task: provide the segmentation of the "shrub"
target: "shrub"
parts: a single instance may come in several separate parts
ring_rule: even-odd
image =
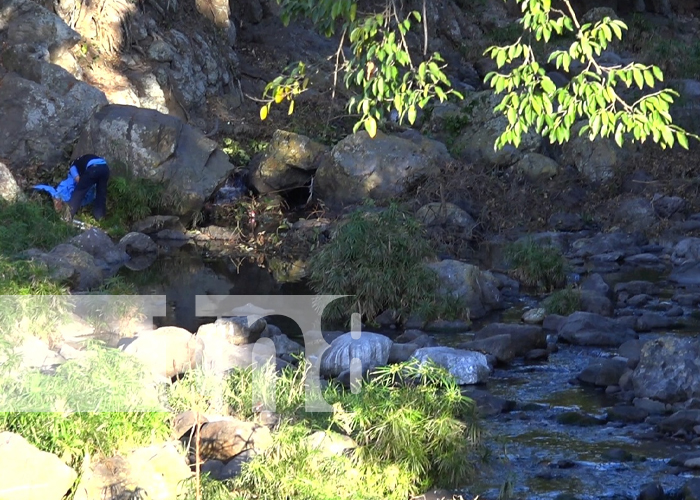
[[[580,310],[581,306],[581,294],[580,290],[572,287],[569,288],[558,290],[553,293],[543,301],[543,305],[548,314],[569,315],[576,311]]]
[[[526,286],[535,288],[539,290],[550,291],[562,286],[566,281],[567,263],[565,258],[557,247],[549,245],[542,245],[528,238],[528,240],[513,243],[506,248],[505,255],[512,267],[511,274]]]
[[[277,389],[256,391],[269,404],[273,395],[281,422],[273,434],[274,445],[244,466],[240,477],[228,484],[242,497],[262,500],[283,498],[308,499],[404,499],[432,486],[443,487],[462,485],[471,475],[473,467],[470,455],[477,447],[480,437],[472,401],[464,396],[448,372],[431,364],[406,363],[376,370],[354,395],[333,382],[323,392],[324,400],[333,407],[333,412],[305,413],[307,377],[311,365],[302,361],[298,367],[289,366],[278,374],[271,363],[256,373],[250,369],[233,371],[222,394],[232,413],[245,420],[253,417],[253,385],[262,381]],[[200,373],[192,372],[175,384],[169,398],[170,406],[177,412],[196,405],[201,411],[213,409],[222,402],[211,403],[218,383]],[[330,456],[305,446],[305,440],[316,430],[340,432],[352,437],[359,446],[352,452]]]
[[[421,224],[393,204],[385,210],[374,212],[358,209],[340,226],[331,242],[320,248],[309,260],[309,283],[318,294],[347,295],[352,296],[336,300],[326,308],[324,318],[330,321],[349,318],[354,311],[371,321],[384,310],[395,310],[399,318],[414,312],[429,320],[437,316],[458,316],[467,310],[460,304],[438,293],[439,280],[436,274],[424,265],[425,260],[434,256],[431,244],[425,236]]]

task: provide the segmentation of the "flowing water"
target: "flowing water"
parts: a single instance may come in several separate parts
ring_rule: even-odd
[[[514,410],[483,419],[489,453],[488,461],[480,467],[481,479],[464,494],[465,500],[479,494],[482,500],[499,498],[499,491],[507,484],[512,486],[511,498],[544,499],[577,498],[583,500],[607,498],[635,499],[643,485],[657,480],[667,491],[681,487],[689,476],[675,473],[667,465],[667,460],[694,447],[678,442],[648,438],[653,428],[647,424],[608,424],[583,427],[559,424],[555,418],[564,412],[575,411],[598,417],[605,417],[605,409],[619,402],[600,390],[570,383],[592,358],[612,356],[611,350],[563,345],[545,361],[536,363],[519,362],[506,369],[497,369],[483,389],[495,396],[514,402]],[[215,319],[197,317],[194,310],[194,295],[229,294],[233,295],[302,294],[312,293],[301,283],[277,284],[267,270],[254,264],[219,259],[208,260],[199,253],[185,247],[167,258],[160,259],[150,271],[133,274],[123,270],[123,275],[136,283],[143,294],[166,294],[168,307],[166,316],[154,319],[157,326],[174,325],[195,332],[199,326]],[[486,321],[504,321],[519,319],[523,309],[535,300],[524,298],[522,303]],[[451,346],[472,338],[468,332],[463,334],[435,334],[440,343]],[[290,336],[303,341],[291,322],[278,318],[272,321]]]

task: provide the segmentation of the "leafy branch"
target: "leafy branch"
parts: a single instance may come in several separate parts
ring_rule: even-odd
[[[350,0],[277,0],[282,8],[281,19],[286,24],[299,17],[305,17],[312,20],[317,30],[329,37],[335,35],[337,24],[341,24],[341,36],[337,52],[328,59],[335,58],[334,86],[340,73],[344,74],[344,83],[347,88],[356,92],[347,105],[348,112],[360,114],[353,131],[363,127],[372,138],[376,135],[378,124],[393,114],[398,122],[403,123],[406,119],[411,125],[415,122],[418,111],[436,98],[443,102],[453,95],[461,99],[462,95],[451,88],[451,83],[443,71],[446,65],[438,52],[419,63],[415,62],[405,37],[415,23],[422,23],[426,32],[426,19],[416,10],[403,17],[394,0],[387,0],[383,12],[358,16],[357,3]],[[284,74],[278,77],[265,87],[260,115],[263,120],[267,117],[273,103],[279,104],[285,99],[290,101],[288,114],[293,114],[295,97],[307,90],[309,83],[304,62],[300,62],[287,68]],[[345,57],[342,46],[349,41],[351,57]]]
[[[551,0],[515,0],[521,7],[523,15],[519,22],[539,41],[549,42],[553,34],[561,36],[566,32],[575,33],[575,39],[566,50],[555,50],[550,53],[547,63],[554,61],[555,67],[569,73],[572,61],[580,61],[583,69],[565,86],[557,87],[536,59],[531,45],[524,42],[522,36],[513,44],[501,47],[492,45],[484,53],[495,59],[498,70],[519,60],[522,61],[508,73],[493,71],[486,75],[485,80],[498,94],[507,92],[495,110],[508,118],[508,127],[495,142],[494,149],[500,149],[507,144],[519,145],[523,135],[531,129],[559,144],[570,140],[572,127],[582,117],[587,123],[580,129],[579,136],[588,133],[590,139],[612,136],[620,148],[627,138],[644,143],[650,137],[664,149],[677,143],[688,150],[688,137],[700,138],[673,124],[669,109],[678,93],[672,89],[658,90],[643,96],[630,104],[620,94],[619,89],[623,83],[628,89],[635,85],[641,90],[647,87],[654,89],[664,80],[660,67],[632,62],[624,66],[619,65],[607,66],[599,63],[596,59],[614,38],[621,40],[627,27],[624,22],[607,17],[595,23],[580,24],[569,0],[562,0],[567,12],[551,7]]]

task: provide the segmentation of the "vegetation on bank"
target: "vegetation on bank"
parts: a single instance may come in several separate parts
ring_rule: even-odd
[[[435,258],[434,249],[425,234],[422,224],[394,203],[385,208],[362,207],[352,212],[346,220],[340,223],[332,240],[314,253],[309,260],[309,281],[314,291],[320,294],[350,296],[333,302],[324,310],[324,318],[329,321],[348,321],[351,313],[358,313],[370,323],[383,311],[393,311],[399,319],[404,319],[411,313],[427,320],[439,317],[460,318],[467,314],[466,307],[460,301],[439,293],[439,280],[437,274],[425,266],[425,262]]]
[[[355,394],[332,381],[322,393],[334,411],[326,413],[306,413],[306,384],[310,366],[303,360],[277,374],[270,364],[262,375],[251,370],[235,370],[222,380],[195,369],[161,390],[143,381],[149,380],[139,362],[113,349],[105,348],[96,343],[89,347],[88,356],[81,360],[71,360],[60,366],[52,376],[23,370],[11,359],[0,366],[0,391],[4,412],[0,413],[0,430],[18,433],[40,449],[56,454],[78,471],[86,455],[92,457],[91,462],[139,447],[167,440],[176,412],[194,409],[202,412],[228,414],[247,420],[255,419],[253,394],[265,394],[266,403],[275,403],[280,422],[273,428],[273,446],[255,456],[243,469],[240,477],[219,484],[206,476],[200,478],[204,500],[293,498],[298,499],[404,499],[433,487],[451,487],[465,485],[472,479],[478,463],[481,437],[473,401],[464,396],[452,377],[443,369],[431,364],[406,363],[377,369]],[[309,444],[309,437],[316,431],[344,434],[357,444],[341,454],[328,453]],[[195,499],[195,478],[183,485],[183,500]]]
[[[505,248],[505,256],[510,266],[510,274],[524,285],[541,292],[551,292],[564,286],[566,282],[568,267],[566,259],[557,247],[540,243],[531,239],[518,241],[509,245]]]

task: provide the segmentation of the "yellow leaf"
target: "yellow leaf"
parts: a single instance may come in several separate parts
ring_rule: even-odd
[[[294,105],[295,101],[291,99],[288,112],[288,115],[291,115],[293,113],[294,109]]]
[[[280,87],[279,86],[275,94],[275,98],[274,99],[277,104],[281,103],[285,96],[285,94],[282,88]]]
[[[365,128],[371,138],[373,138],[376,136],[377,128],[377,124],[375,119],[374,118],[370,116],[365,122]]]
[[[261,120],[265,120],[267,118],[268,112],[269,109],[267,105],[265,106],[263,106],[260,110],[260,118]]]

